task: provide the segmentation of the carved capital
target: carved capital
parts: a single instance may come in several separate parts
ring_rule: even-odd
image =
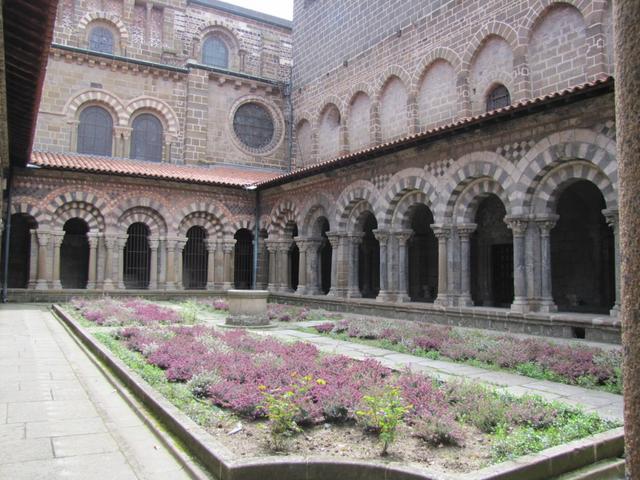
[[[431,228],[434,234],[438,240],[445,240],[449,238],[451,234],[451,226],[443,224],[432,224]]]
[[[615,230],[616,230],[619,224],[619,213],[617,209],[604,209],[606,210],[602,210],[602,212],[605,217],[607,224]]]
[[[530,221],[528,217],[523,217],[507,216],[504,220],[508,228],[512,230],[514,237],[520,237],[524,235],[529,225]]]
[[[379,241],[381,247],[382,246],[386,246],[388,242],[389,238],[389,232],[385,230],[374,229],[376,230],[372,230],[372,232],[377,240]]]
[[[471,234],[477,229],[477,224],[471,223],[467,224],[460,224],[456,226],[456,229],[458,234],[460,238],[468,239]]]

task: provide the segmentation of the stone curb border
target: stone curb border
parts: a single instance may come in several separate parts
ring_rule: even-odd
[[[399,467],[373,461],[347,461],[333,458],[313,457],[269,457],[237,460],[232,453],[151,387],[138,375],[116,358],[59,306],[54,304],[53,311],[97,358],[103,361],[146,407],[150,409],[170,432],[186,445],[194,456],[201,462],[220,480],[305,480],[323,480],[334,478],[345,480],[518,480],[546,480],[602,460],[621,457],[624,452],[623,428],[619,428],[530,455],[465,474],[450,475],[432,472],[415,465]]]

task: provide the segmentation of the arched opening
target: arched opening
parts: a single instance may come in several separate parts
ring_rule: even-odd
[[[108,54],[114,54],[114,36],[111,30],[105,26],[99,25],[92,28],[89,35],[89,49],[98,52]]]
[[[323,294],[328,294],[331,288],[332,246],[327,236],[330,226],[328,220],[324,217],[320,217],[318,220],[318,224],[321,240],[321,242],[318,250],[320,281],[320,289]]]
[[[585,180],[579,180],[567,187],[558,198],[556,214],[560,215],[557,224],[551,231],[552,291],[554,301],[560,311],[607,313],[615,303],[614,250],[614,239],[612,230],[607,224],[602,212],[606,205],[601,192],[593,183]]]
[[[470,249],[471,295],[475,306],[490,306],[508,308],[514,299],[513,248],[513,237],[504,220],[506,213],[505,207],[500,198],[491,193],[479,203],[475,216],[476,230],[472,235],[470,241]]]
[[[202,64],[210,66],[224,68],[228,68],[229,64],[229,53],[225,42],[216,36],[210,36],[204,41],[202,49]]]
[[[408,242],[408,294],[412,302],[432,302],[437,298],[438,268],[438,245],[437,240],[430,226],[434,223],[433,213],[425,204],[414,205],[410,212],[412,235]]]
[[[288,251],[288,289],[296,292],[299,282],[299,248],[294,240],[291,244]],[[293,239],[298,236],[298,229],[296,223],[290,222],[286,225],[285,232],[285,237],[288,239]]]
[[[489,112],[497,109],[506,107],[511,104],[511,100],[509,91],[503,84],[498,84],[488,93],[486,103],[486,111]]]
[[[10,242],[8,264],[8,288],[27,288],[30,275],[30,259],[32,248],[31,234],[30,231],[38,227],[37,223],[33,217],[20,213],[11,215],[11,221]],[[5,245],[3,232],[2,237],[2,256],[1,265],[4,272],[4,251]]]
[[[67,221],[63,227],[64,235],[60,250],[60,280],[63,288],[69,288],[82,289],[86,288],[88,279],[89,257],[89,244],[87,236],[89,229],[85,221],[79,218],[74,218]]]
[[[380,249],[379,242],[375,237],[373,230],[377,229],[378,225],[375,216],[370,212],[366,212],[359,222],[362,227],[361,231],[363,235],[362,241],[359,247],[359,267],[358,276],[360,293],[363,298],[376,298],[380,289],[380,280],[379,276],[380,268]]]
[[[234,287],[237,289],[252,289],[253,267],[253,235],[251,231],[247,229],[241,229],[236,232],[234,238],[236,242],[234,249]]]
[[[138,222],[132,224],[127,231],[128,237],[124,248],[123,277],[124,284],[127,289],[146,289],[149,285],[151,263],[150,262],[149,229],[145,224]]]
[[[187,241],[183,251],[182,262],[183,260],[183,285],[185,289],[206,289],[208,270],[208,252],[205,244],[206,232],[202,226],[193,226],[187,232]]]

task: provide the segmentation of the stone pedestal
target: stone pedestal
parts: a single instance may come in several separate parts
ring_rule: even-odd
[[[229,316],[226,320],[226,325],[233,326],[254,327],[265,326],[269,324],[269,320],[267,314],[267,300],[269,293],[267,290],[236,290],[232,289],[227,291],[227,299],[229,306]]]

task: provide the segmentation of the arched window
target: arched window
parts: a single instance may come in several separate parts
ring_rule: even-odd
[[[206,289],[208,269],[208,252],[205,244],[206,232],[201,226],[193,226],[187,232],[187,241],[183,253],[183,285],[185,289]]]
[[[124,249],[124,257],[123,268],[124,284],[127,289],[145,289],[149,287],[150,273],[150,248],[148,239],[149,235],[149,229],[145,224],[138,222],[132,224],[127,231],[128,237]]]
[[[113,126],[113,120],[110,114],[103,108],[95,106],[91,106],[84,109],[81,113],[79,119],[77,153],[109,156],[112,154]]]
[[[503,85],[499,84],[492,89],[487,96],[486,108],[487,112],[501,108],[508,107],[511,103],[510,94],[507,88]]]
[[[112,32],[107,27],[101,26],[97,26],[91,29],[89,37],[89,49],[95,51],[103,53],[112,54],[114,53],[114,37]]]
[[[161,122],[154,116],[150,114],[141,114],[134,119],[132,127],[131,147],[130,158],[151,161],[162,161],[163,137],[163,128]]]
[[[202,60],[203,64],[216,67],[224,68],[228,68],[229,60],[228,49],[225,43],[215,36],[210,36],[205,41],[202,48]]]

